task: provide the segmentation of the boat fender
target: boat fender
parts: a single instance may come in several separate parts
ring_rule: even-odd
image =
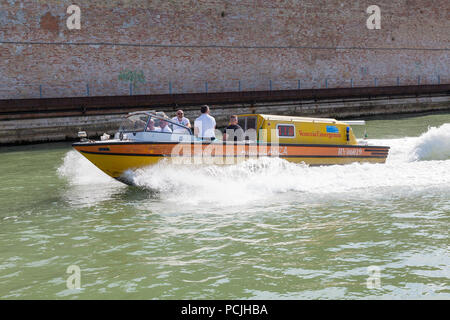
[[[346,140],[349,141],[350,141],[350,134],[349,136],[350,131],[350,127],[346,127]]]
[[[120,141],[124,140],[123,139],[123,132],[120,132],[119,137]]]

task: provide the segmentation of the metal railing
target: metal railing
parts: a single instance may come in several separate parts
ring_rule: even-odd
[[[147,81],[143,83],[129,83],[116,80],[100,81],[92,80],[88,82],[76,81],[65,83],[30,84],[24,83],[0,84],[0,99],[52,98],[67,97],[110,96],[164,94],[191,93],[234,92],[245,91],[299,90],[306,89],[337,88],[365,87],[446,84],[450,83],[450,75],[426,75],[387,77],[356,77],[347,79],[330,77],[320,78],[288,79],[260,79],[254,80],[244,79],[222,80],[196,80],[184,81],[178,80],[156,81]]]

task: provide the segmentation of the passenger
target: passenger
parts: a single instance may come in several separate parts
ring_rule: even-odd
[[[184,113],[183,110],[179,110],[176,112],[176,116],[172,118],[172,121],[178,124],[182,125],[186,127],[191,128],[191,125],[189,119],[184,117]]]
[[[178,124],[187,127],[187,128],[191,128],[191,125],[189,119],[184,117],[184,113],[183,110],[179,110],[176,112],[176,116],[172,118],[172,121],[176,124]],[[182,134],[187,133],[185,128],[179,126],[173,125],[173,133],[178,133]]]
[[[244,133],[242,127],[240,127],[238,123],[238,119],[237,115],[231,115],[230,117],[230,121],[229,125],[225,128],[223,135],[223,141],[242,141],[243,139]]]
[[[160,128],[159,127],[155,128],[154,124],[155,124],[154,120],[152,119],[150,119],[148,123],[145,131],[160,131]]]
[[[210,116],[210,108],[206,105],[201,106],[201,115],[195,120],[194,125],[194,135],[199,138],[205,140],[215,140],[215,132],[216,122],[214,117]]]
[[[160,127],[158,131],[168,133],[172,133],[172,131],[168,125],[168,122],[164,120],[161,119],[160,122]]]

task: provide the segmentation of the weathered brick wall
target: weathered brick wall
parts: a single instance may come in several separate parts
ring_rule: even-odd
[[[133,89],[135,93],[167,93],[171,82],[172,92],[198,92],[206,90],[206,80],[209,91],[238,90],[240,81],[241,90],[268,89],[272,79],[272,89],[297,88],[299,78],[303,87],[324,87],[326,78],[328,86],[349,86],[351,77],[355,85],[372,85],[377,77],[377,85],[395,85],[398,76],[402,84],[416,83],[419,75],[422,83],[436,83],[439,75],[442,82],[450,82],[449,36],[450,24],[450,2],[446,0],[325,0],[152,0],[79,0],[75,2],[64,0],[0,0],[0,98],[16,98],[39,97],[41,91],[44,97],[69,96],[95,95],[129,94],[128,83],[117,80],[122,71],[133,70],[143,73],[146,82]],[[69,30],[66,26],[67,8],[71,3],[81,7],[81,30]],[[381,9],[381,30],[366,29],[367,6],[377,4]]]

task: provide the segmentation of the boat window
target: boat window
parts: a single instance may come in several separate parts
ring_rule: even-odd
[[[255,129],[256,131],[256,122],[257,118],[255,117],[238,117],[238,123],[244,131],[246,131],[250,129]]]
[[[257,117],[249,117],[245,116],[247,117],[238,117],[238,122],[239,126],[243,129],[244,133],[244,140],[257,140],[256,126],[257,124]]]
[[[295,126],[290,124],[278,124],[277,127],[278,136],[281,137],[295,137]]]
[[[245,129],[246,117],[238,117],[238,124],[244,131]]]
[[[144,131],[145,128],[147,123],[148,117],[147,115],[143,114],[137,114],[128,117],[124,119],[120,126],[120,127],[119,131],[124,132],[139,132]]]
[[[256,129],[256,117],[247,117],[246,130],[253,129],[257,130]]]

